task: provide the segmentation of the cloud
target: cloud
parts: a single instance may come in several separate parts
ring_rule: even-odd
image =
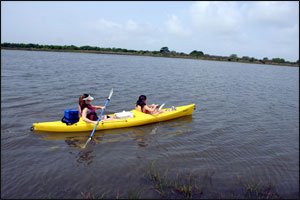
[[[118,22],[102,18],[97,20],[96,20],[85,23],[84,27],[86,27],[86,32],[90,34],[93,33],[90,40],[98,41],[93,45],[99,45],[100,42],[101,46],[110,47],[114,47],[131,49],[140,50],[144,50],[157,49],[156,45],[160,43],[161,38],[159,37],[162,30],[161,27],[155,26],[153,24],[145,23],[139,23],[131,19],[126,20],[122,22]]]
[[[133,20],[131,19],[128,20],[123,22],[118,22],[107,20],[102,18],[95,21],[93,21],[86,23],[86,25],[88,28],[98,32],[99,33],[105,34],[111,36],[115,35],[120,33],[124,35],[125,34],[142,34],[147,32],[145,31],[151,27],[146,25],[148,24],[139,24]]]
[[[191,34],[190,30],[186,29],[188,28],[183,28],[181,21],[180,21],[176,15],[171,15],[165,23],[166,27],[166,31],[171,34],[181,37],[183,37],[190,36]]]
[[[296,24],[299,24],[299,3],[297,8],[293,2],[254,2],[251,4],[249,4],[249,8],[247,12],[248,21],[252,21],[253,22],[258,24],[256,25],[263,25],[268,27],[283,28],[287,28],[292,27]]]
[[[192,24],[196,29],[204,32],[216,34],[233,34],[239,29],[240,25],[240,14],[238,11],[236,2],[204,2],[196,2],[190,7],[189,14],[191,18]]]
[[[96,29],[96,30],[103,31],[113,31],[120,30],[122,27],[122,25],[118,23],[115,23],[115,22],[103,19],[99,19],[95,22],[93,22],[89,25],[92,27]]]
[[[72,4],[65,5],[53,3],[49,3],[50,6],[28,3],[24,4],[4,3],[2,15],[2,32],[1,39],[5,42],[25,42],[51,44],[61,44],[92,45],[106,47],[115,47],[140,50],[158,50],[163,46],[168,46],[170,50],[189,53],[193,50],[199,50],[212,55],[229,55],[233,53],[260,58],[265,56],[272,57],[282,57],[289,60],[299,60],[299,2],[293,1],[268,2],[264,1],[192,1],[188,2],[164,3],[159,2],[123,4],[92,2],[81,4]],[[63,12],[53,13],[54,8]],[[46,19],[47,23],[43,23]]]
[[[94,19],[82,26],[81,31],[76,33],[76,37],[84,41],[80,43],[92,44],[87,41],[93,41],[93,45],[108,47],[116,47],[139,50],[158,50],[163,46],[168,46],[170,50],[189,53],[193,50],[199,50],[211,55],[222,55],[227,56],[234,53],[240,56],[247,56],[261,58],[266,56],[270,58],[283,56],[286,60],[298,60],[299,48],[299,7],[298,2],[204,2],[190,2],[187,7],[175,11],[167,12],[163,15],[157,17],[158,20],[145,20],[132,16],[128,17],[114,18],[103,17],[96,20]]]
[[[201,2],[194,2],[188,11],[191,21],[190,26],[194,33],[200,39],[193,39],[192,47],[201,46],[202,49],[210,50],[212,54],[227,55],[231,52],[260,58],[265,56],[272,57],[283,55],[286,58],[293,60],[297,59],[299,52],[299,2]],[[294,59],[290,57],[293,55]]]
[[[137,28],[139,28],[137,23],[136,22],[132,20],[128,20],[125,25],[125,29],[129,31],[135,31],[139,29]]]

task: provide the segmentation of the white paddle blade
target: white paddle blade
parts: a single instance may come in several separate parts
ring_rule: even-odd
[[[164,102],[159,108],[158,110],[161,110],[165,104]]]
[[[110,100],[111,97],[113,93],[113,88],[112,88],[109,95],[108,99]]]
[[[87,141],[83,147],[84,148],[85,148],[87,144],[88,144],[91,139],[91,137],[89,137]]]

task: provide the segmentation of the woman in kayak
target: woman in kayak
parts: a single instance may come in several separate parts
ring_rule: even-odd
[[[138,100],[137,100],[135,109],[138,111],[148,114],[158,114],[163,112],[164,111],[159,111],[157,107],[159,106],[156,104],[147,105],[147,97],[144,95],[140,95]]]
[[[79,99],[79,104],[78,106],[79,114],[85,122],[94,123],[92,124],[97,124],[98,117],[96,112],[94,112],[98,109],[105,109],[105,106],[97,106],[91,105],[91,101],[95,99],[94,98],[88,94],[83,94]],[[101,120],[105,120],[111,117],[105,115],[103,116],[102,116]]]

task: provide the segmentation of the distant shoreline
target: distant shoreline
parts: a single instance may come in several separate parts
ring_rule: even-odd
[[[6,47],[1,47],[1,50],[14,50],[33,51],[37,51],[56,52],[60,52],[81,53],[85,53],[102,54],[119,55],[140,56],[158,57],[169,58],[180,58],[187,59],[200,60],[211,61],[232,62],[237,63],[252,64],[256,64],[282,66],[295,67],[299,67],[299,64],[285,63],[277,63],[269,61],[267,62],[257,61],[249,62],[251,61],[239,60],[230,60],[226,57],[222,58],[222,59],[212,56],[211,58],[207,57],[204,57],[198,58],[188,55],[174,55],[170,54],[162,55],[157,55],[149,53],[142,53],[133,52],[135,53],[129,52],[121,52],[105,51],[85,50],[76,50],[60,49],[62,50],[56,49],[47,49],[27,48]]]

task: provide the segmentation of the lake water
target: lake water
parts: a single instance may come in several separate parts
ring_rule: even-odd
[[[211,198],[230,198],[232,194],[243,195],[243,186],[257,184],[263,187],[271,184],[275,187],[274,191],[282,198],[299,198],[299,68],[290,67],[181,59],[152,57],[72,53],[1,50],[1,198],[81,198],[89,194],[95,197],[116,198],[158,198],[162,197],[154,183],[147,176],[152,166],[162,174],[168,174],[167,180],[175,179],[178,174],[184,177],[191,173],[201,182],[202,193],[192,197]],[[78,147],[87,140],[90,133],[36,133],[29,130],[33,122],[62,120],[64,109],[77,107],[79,94],[90,93],[95,99],[93,103],[103,105],[111,87],[115,89],[110,103],[105,112],[110,113],[133,109],[139,95],[144,94],[148,97],[148,103],[166,103],[165,107],[178,106],[195,103],[196,107],[193,115],[169,121],[131,128],[100,131],[95,132],[95,142],[91,142],[85,150]],[[174,195],[179,199],[181,194],[175,191]]]

